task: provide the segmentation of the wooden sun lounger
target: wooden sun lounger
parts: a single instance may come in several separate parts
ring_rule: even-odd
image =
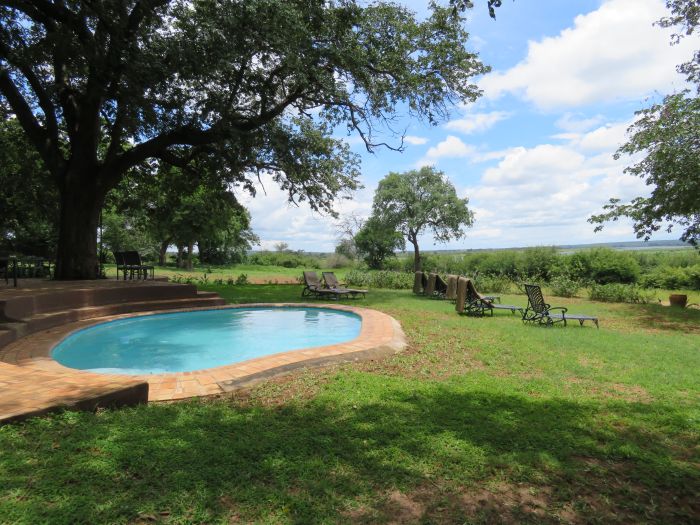
[[[328,289],[341,291],[350,295],[351,298],[357,298],[360,294],[364,298],[368,290],[349,288],[342,286],[333,272],[322,272],[322,275]]]
[[[302,291],[302,297],[307,298],[325,298],[329,297],[337,300],[342,295],[348,295],[349,292],[337,289],[332,289],[324,287],[318,277],[315,271],[304,271],[303,274],[305,285]]]

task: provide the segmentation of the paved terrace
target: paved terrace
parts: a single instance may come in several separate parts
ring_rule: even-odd
[[[65,407],[91,410],[101,406],[119,406],[151,401],[162,401],[227,392],[300,367],[318,366],[330,363],[375,358],[402,350],[405,346],[403,333],[398,322],[389,316],[377,311],[340,305],[301,304],[285,305],[256,304],[252,305],[222,306],[223,301],[215,294],[199,294],[194,286],[157,282],[106,281],[60,282],[37,281],[18,289],[0,289],[0,415],[0,423],[25,418]],[[354,312],[362,317],[362,328],[359,338],[346,343],[287,352],[211,369],[184,373],[131,376],[90,373],[67,368],[52,359],[50,353],[54,345],[73,331],[109,320],[164,311],[188,311],[202,308],[239,308],[249,306],[301,306],[330,308]]]

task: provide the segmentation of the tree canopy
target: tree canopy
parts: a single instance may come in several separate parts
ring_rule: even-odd
[[[458,197],[454,187],[444,174],[433,167],[422,167],[421,169],[400,173],[392,172],[380,181],[373,200],[373,216],[389,227],[401,232],[414,247],[414,268],[417,272],[421,267],[419,244],[419,236],[426,231],[430,231],[438,242],[446,242],[452,239],[460,239],[464,234],[463,228],[472,226],[473,214],[468,208],[468,199]]]
[[[381,269],[385,260],[389,257],[393,256],[396,250],[403,250],[405,247],[405,241],[402,233],[396,230],[392,225],[382,221],[379,217],[374,216],[366,220],[358,232],[354,235],[354,245],[358,251],[363,257],[369,268],[376,269]]]
[[[357,160],[332,133],[340,127],[359,134],[369,150],[381,145],[402,148],[378,139],[377,130],[391,130],[391,122],[399,107],[411,116],[433,123],[445,118],[452,103],[473,101],[480,93],[470,79],[488,70],[465,46],[468,36],[451,7],[432,5],[432,15],[420,22],[407,8],[387,3],[366,4],[350,0],[65,0],[0,0],[0,96],[9,106],[57,185],[61,201],[57,264],[58,278],[84,278],[95,276],[96,224],[106,194],[134,167],[153,159],[182,167],[203,156],[219,164],[227,182],[254,192],[256,176],[268,171],[294,201],[306,200],[312,209],[333,213],[333,200],[358,187]]]
[[[629,140],[615,153],[615,158],[640,153],[645,155],[639,162],[626,168],[625,172],[641,177],[652,189],[649,197],[636,197],[627,204],[614,197],[604,207],[604,213],[592,216],[589,221],[597,225],[594,231],[601,231],[605,222],[625,217],[632,219],[637,237],[647,240],[657,231],[666,225],[669,232],[677,225],[683,229],[680,239],[697,245],[700,239],[700,50],[697,50],[690,61],[678,66],[678,70],[686,75],[688,81],[696,84],[697,89],[695,94],[688,90],[666,96],[662,102],[637,112],[637,120],[628,128]],[[658,22],[665,27],[680,27],[681,33],[674,35],[673,42],[685,36],[692,35],[697,28],[700,17],[700,7],[696,0],[667,0],[666,4],[672,14]]]

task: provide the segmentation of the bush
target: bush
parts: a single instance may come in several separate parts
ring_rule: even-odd
[[[351,266],[352,264],[351,260],[346,256],[342,254],[335,253],[328,256],[325,261],[324,266],[327,268],[334,269],[345,268]]]
[[[351,286],[366,288],[406,289],[411,289],[413,285],[414,275],[410,273],[396,272],[383,270],[379,271],[360,271],[354,270],[347,273],[345,277],[345,282]]]
[[[589,299],[607,302],[640,303],[646,304],[653,301],[654,297],[653,293],[638,286],[634,285],[629,285],[614,283],[601,285],[595,283],[590,287],[589,294]]]
[[[581,282],[575,279],[573,279],[564,275],[561,275],[552,279],[549,284],[553,294],[560,297],[574,297],[582,286]]]
[[[684,289],[700,289],[700,263],[693,266],[681,267],[673,267],[665,265],[655,268],[643,275],[640,281],[643,286],[651,288]]]
[[[627,252],[615,251],[608,248],[596,248],[589,250],[584,250],[569,256],[567,274],[573,278],[590,281],[598,284],[621,283],[629,284],[637,282],[640,272],[640,268],[635,258]]]
[[[242,273],[236,279],[234,283],[236,285],[245,285],[249,284],[249,279],[248,281],[247,275]]]
[[[475,286],[480,292],[484,292],[500,294],[505,294],[511,292],[513,285],[511,280],[504,276],[479,276],[475,281]]]

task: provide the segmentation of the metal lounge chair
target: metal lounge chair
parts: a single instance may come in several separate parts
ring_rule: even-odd
[[[456,310],[467,315],[484,316],[487,310],[493,316],[494,310],[508,310],[512,313],[518,311],[523,315],[523,308],[513,305],[497,304],[485,296],[482,296],[476,289],[472,281],[468,279],[460,277],[458,281],[457,301]]]
[[[368,290],[348,288],[340,283],[334,273],[335,272],[322,272],[322,276],[324,281],[329,289],[342,291],[348,293],[351,298],[357,298],[360,294],[364,298]]]
[[[322,285],[315,271],[304,271],[303,275],[305,286],[302,291],[302,298],[315,298],[330,297],[337,300],[341,295],[347,295],[347,292],[326,288]]]
[[[568,320],[578,320],[581,327],[586,320],[593,321],[598,329],[599,327],[599,317],[576,314],[569,314],[567,307],[553,307],[545,302],[540,285],[526,284],[524,285],[528,300],[528,304],[522,318],[523,322],[537,323],[541,325],[550,326],[561,322],[566,326]]]

